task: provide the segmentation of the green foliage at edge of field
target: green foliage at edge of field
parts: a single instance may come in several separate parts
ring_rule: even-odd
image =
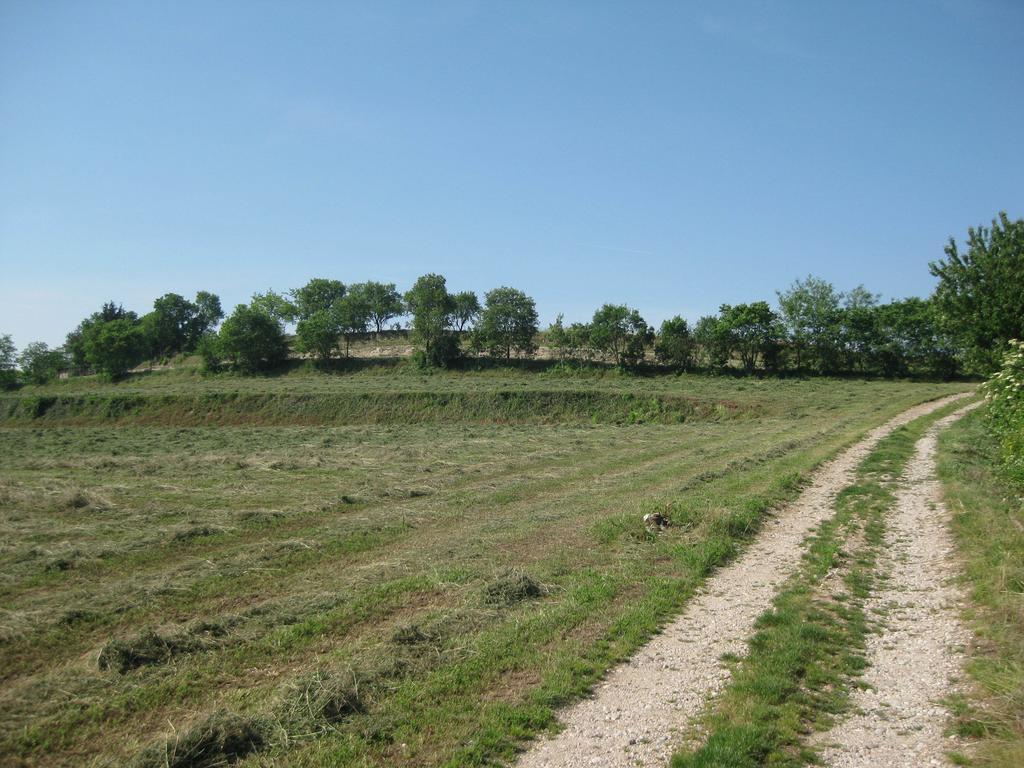
[[[964,570],[974,606],[968,618],[978,638],[971,648],[968,672],[978,686],[970,696],[951,701],[959,734],[977,739],[971,751],[974,765],[1009,768],[1024,764],[1024,622],[1024,485],[1015,484],[998,470],[1000,447],[986,431],[986,415],[979,413],[969,415],[940,436],[938,469],[953,518],[953,531],[964,562]]]

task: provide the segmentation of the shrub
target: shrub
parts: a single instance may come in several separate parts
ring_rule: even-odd
[[[288,347],[284,332],[279,321],[260,310],[244,305],[238,305],[233,313],[223,324],[219,333],[219,352],[244,371],[252,372],[273,367],[287,358]]]
[[[1004,356],[1001,370],[994,374],[983,386],[987,407],[987,423],[989,429],[999,442],[1002,448],[1004,464],[1012,479],[1019,483],[1024,483],[1024,341],[1012,340],[1009,351]]]

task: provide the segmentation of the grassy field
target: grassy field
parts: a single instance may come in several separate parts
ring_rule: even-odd
[[[508,759],[524,738],[552,725],[556,708],[581,695],[610,665],[625,657],[681,606],[710,570],[730,557],[776,503],[797,493],[802,475],[862,433],[912,404],[959,390],[961,385],[823,380],[765,380],[498,372],[422,375],[407,367],[331,375],[302,370],[265,380],[200,376],[189,369],[150,373],[117,385],[86,380],[21,392],[0,400],[0,761],[13,765],[209,765],[230,756],[250,765],[480,765]],[[657,508],[674,521],[662,534],[644,531],[641,515]]]

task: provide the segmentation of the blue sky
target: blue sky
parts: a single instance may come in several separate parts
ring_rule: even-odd
[[[314,276],[395,281],[403,289],[425,271],[441,272],[454,290],[513,285],[534,296],[545,324],[559,312],[580,321],[605,301],[630,303],[655,322],[677,313],[693,319],[726,303],[772,298],[795,278],[815,273],[846,289],[861,282],[888,298],[929,294],[934,283],[927,270],[947,239],[1004,211],[1024,216],[1024,2],[973,0],[937,2],[406,2],[130,2],[0,0],[0,333],[12,333],[19,347],[36,339],[53,343],[108,298],[144,313],[163,292],[216,291],[228,308],[264,288],[289,289]]]

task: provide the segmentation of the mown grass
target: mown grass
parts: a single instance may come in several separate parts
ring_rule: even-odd
[[[886,514],[892,509],[899,477],[924,431],[938,418],[963,404],[957,403],[903,426],[881,441],[857,469],[856,482],[838,494],[835,515],[821,525],[809,541],[801,566],[772,602],[772,608],[760,616],[746,656],[735,662],[731,681],[704,716],[695,746],[674,756],[672,768],[755,768],[759,766],[799,766],[817,763],[816,752],[806,738],[812,732],[829,728],[836,715],[848,709],[850,694],[866,663],[864,652],[871,623],[863,607],[876,579],[876,558],[884,536]]]
[[[120,764],[157,755],[214,754],[221,746],[244,764],[335,765],[480,765],[513,755],[521,740],[552,724],[556,708],[583,694],[608,667],[629,655],[680,607],[710,570],[732,556],[775,504],[797,492],[801,475],[869,428],[914,403],[958,389],[948,385],[841,382],[749,382],[749,392],[730,380],[702,382],[690,392],[684,378],[633,384],[635,394],[658,390],[714,400],[742,394],[757,408],[744,418],[613,425],[582,420],[548,424],[463,420],[332,426],[169,427],[122,420],[115,426],[0,427],[0,763],[18,765]],[[644,530],[641,516],[652,509],[663,510],[679,523],[655,535]],[[344,705],[334,683],[356,681],[358,706]],[[295,712],[335,712],[317,721]]]
[[[940,436],[938,464],[947,504],[954,515],[954,532],[972,599],[972,611],[968,618],[977,638],[969,653],[968,672],[977,685],[972,696],[952,702],[960,734],[976,739],[972,747],[970,764],[1008,768],[1024,765],[1024,489],[1011,483],[999,470],[1001,453],[995,440],[986,432],[981,411],[967,416]]]

